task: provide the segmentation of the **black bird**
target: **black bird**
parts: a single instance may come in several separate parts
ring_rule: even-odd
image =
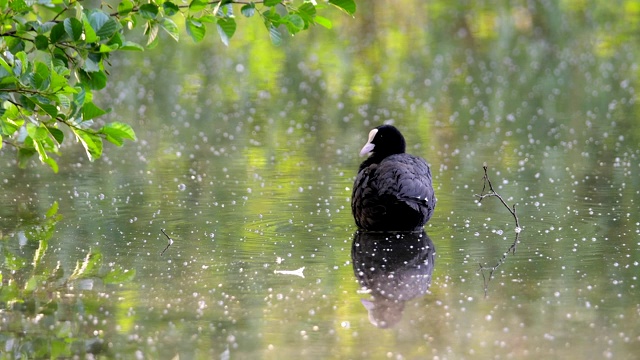
[[[351,203],[353,215],[358,228],[369,231],[419,231],[432,216],[436,203],[436,199],[433,188],[430,167],[424,159],[405,153],[406,144],[403,135],[393,125],[382,125],[372,130],[369,134],[368,141],[362,149],[360,155],[371,154],[360,166],[354,183]]]

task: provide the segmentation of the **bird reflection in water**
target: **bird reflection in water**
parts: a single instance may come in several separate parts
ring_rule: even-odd
[[[363,290],[370,294],[371,299],[361,299],[362,303],[368,312],[370,322],[378,328],[389,328],[395,326],[401,319],[405,304],[409,300],[425,294],[429,289],[434,266],[435,246],[424,230],[419,232],[375,232],[357,231],[354,235],[351,254],[354,271],[356,277]]]

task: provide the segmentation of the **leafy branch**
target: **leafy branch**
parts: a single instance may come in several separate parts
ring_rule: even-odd
[[[235,13],[237,6],[244,17],[250,18],[257,14],[265,26],[273,44],[282,43],[282,30],[294,35],[317,24],[331,29],[331,21],[319,15],[318,11],[331,5],[353,16],[356,9],[355,0],[330,0],[321,2],[313,0],[266,0],[258,1],[236,0],[192,0],[187,4],[178,4],[173,0],[120,0],[115,11],[107,1],[91,7],[81,0],[44,0],[34,1],[0,1],[0,151],[5,143],[16,149],[19,167],[25,167],[35,154],[56,173],[59,166],[52,155],[59,155],[66,133],[71,132],[84,148],[90,161],[99,158],[103,150],[103,140],[119,146],[126,140],[137,140],[131,125],[119,122],[109,123],[97,128],[94,121],[111,111],[101,108],[94,100],[94,92],[104,89],[108,80],[109,57],[117,51],[141,51],[154,48],[159,42],[159,31],[164,31],[177,42],[180,38],[180,31],[173,18],[180,16],[184,18],[185,30],[194,42],[203,41],[209,25],[215,26],[221,41],[228,46],[237,28]],[[128,31],[142,26],[147,42],[142,44],[127,39]]]

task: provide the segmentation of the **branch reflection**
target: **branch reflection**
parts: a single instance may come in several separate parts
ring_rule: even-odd
[[[351,254],[354,273],[363,290],[371,295],[371,299],[361,299],[362,303],[368,312],[370,322],[378,328],[389,328],[395,326],[401,319],[405,304],[409,300],[425,294],[429,289],[434,266],[435,246],[424,230],[421,232],[369,232],[357,231],[354,235]]]
[[[479,263],[479,269],[476,271],[480,272],[483,278],[484,288],[484,294],[485,298],[488,297],[488,289],[489,283],[493,278],[494,271],[506,261],[508,254],[516,254],[516,248],[520,241],[519,239],[520,231],[517,229],[514,241],[508,249],[503,253],[501,258],[497,260],[496,264],[493,266],[485,266]],[[485,271],[489,272],[489,276],[485,276]]]

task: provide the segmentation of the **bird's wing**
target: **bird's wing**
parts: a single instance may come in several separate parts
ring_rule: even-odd
[[[425,160],[414,156],[407,156],[399,157],[391,156],[380,163],[376,171],[375,182],[375,186],[381,195],[392,195],[396,197],[400,200],[408,203],[423,204],[433,208],[435,205],[435,200],[430,169]]]

